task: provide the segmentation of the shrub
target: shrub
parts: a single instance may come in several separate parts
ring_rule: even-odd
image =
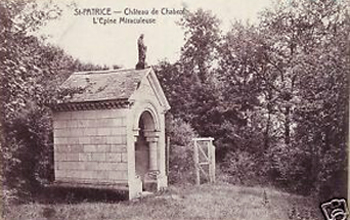
[[[262,163],[261,158],[253,154],[239,150],[235,150],[237,151],[232,151],[228,153],[224,159],[224,161],[221,165],[222,171],[227,174],[226,180],[231,183],[234,183],[246,185],[253,185],[259,183],[263,183],[266,181],[265,174],[264,164]]]
[[[198,135],[196,133],[189,123],[186,122],[179,118],[173,118],[172,115],[169,115],[166,120],[167,126],[167,136],[170,137],[170,142],[169,151],[170,149],[169,158],[169,179],[170,183],[185,183],[194,182],[194,174],[193,170],[194,166],[193,157],[193,144],[192,139]]]

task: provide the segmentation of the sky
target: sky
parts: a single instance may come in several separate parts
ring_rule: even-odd
[[[37,33],[48,36],[47,41],[58,46],[74,57],[79,59],[84,62],[109,66],[118,65],[124,68],[134,68],[137,62],[137,40],[141,33],[145,35],[144,41],[147,48],[146,62],[150,65],[154,65],[163,59],[173,63],[179,58],[181,46],[184,44],[184,31],[175,22],[180,20],[181,15],[177,14],[162,14],[162,8],[180,10],[186,8],[190,11],[194,11],[199,8],[205,10],[209,10],[221,20],[221,28],[224,32],[228,30],[231,23],[236,20],[240,20],[244,22],[248,20],[252,23],[257,22],[258,12],[271,5],[271,0],[217,0],[213,1],[205,0],[149,0],[145,1],[135,0],[80,0],[75,2],[75,4],[71,4],[71,0],[52,0],[64,9],[62,15],[59,19],[51,21]],[[92,9],[91,8],[105,9],[104,11],[111,10],[111,15],[77,15],[76,10]],[[154,19],[155,23],[151,24],[130,24],[120,23],[121,17],[131,19],[137,19],[141,17],[145,19]],[[111,24],[99,24],[99,18],[113,20]],[[133,15],[129,13],[134,10],[143,10],[144,15]],[[152,14],[153,9],[158,10],[158,14]]]

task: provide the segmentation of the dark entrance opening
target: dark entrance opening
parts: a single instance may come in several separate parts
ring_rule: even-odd
[[[150,151],[150,146],[149,137],[154,133],[155,129],[154,121],[152,116],[147,110],[141,114],[139,122],[139,134],[136,141],[135,146],[135,169],[136,175],[140,176],[143,186],[143,190],[150,190],[148,189],[151,185],[153,189],[154,181],[150,176],[150,172],[154,169],[155,164],[157,160],[156,155]],[[152,164],[153,161],[153,166]]]

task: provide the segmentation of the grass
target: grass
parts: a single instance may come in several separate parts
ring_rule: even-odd
[[[168,191],[163,193],[149,196],[133,201],[120,200],[119,196],[110,192],[108,196],[99,196],[104,193],[98,193],[99,197],[91,194],[83,193],[86,197],[79,198],[76,196],[67,196],[65,201],[53,195],[49,201],[38,201],[27,204],[14,205],[7,209],[4,219],[9,220],[51,220],[72,219],[76,220],[129,219],[139,220],[156,219],[217,219],[258,220],[319,219],[323,219],[317,204],[313,203],[309,198],[290,194],[266,188],[236,186],[223,183],[218,183],[213,185],[207,184],[199,186],[192,186],[170,187]]]

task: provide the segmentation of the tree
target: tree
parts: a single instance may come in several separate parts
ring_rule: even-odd
[[[229,172],[238,167],[232,155],[249,153],[249,158],[261,158],[255,162],[261,165],[256,177],[261,170],[276,185],[292,191],[306,194],[313,191],[327,196],[344,195],[346,166],[346,139],[347,129],[346,122],[348,99],[348,81],[349,70],[348,66],[349,54],[348,48],[349,18],[346,12],[346,3],[330,1],[290,1],[285,5],[280,3],[262,13],[261,22],[257,27],[235,23],[230,31],[223,39],[219,51],[219,68],[216,75],[219,80],[221,94],[219,105],[221,109],[219,115],[226,119],[221,128],[226,127],[225,139],[228,143],[227,152],[236,152],[228,154],[225,160],[225,169]],[[332,179],[338,184],[331,193]],[[236,117],[243,119],[240,127],[239,120],[231,120]],[[247,161],[246,157],[240,161]]]
[[[41,184],[52,179],[52,133],[51,114],[46,104],[55,102],[64,94],[60,92],[73,92],[71,91],[60,91],[58,87],[74,70],[87,66],[67,55],[63,50],[51,45],[47,44],[41,39],[32,35],[37,29],[51,19],[53,14],[59,15],[62,10],[53,4],[38,6],[35,1],[27,0],[7,0],[0,3],[0,75],[1,81],[0,85],[1,123],[1,138],[2,172],[1,179],[5,188],[5,199],[12,195],[22,200],[27,195],[39,192]],[[92,64],[88,66],[94,68]]]
[[[262,58],[264,49],[261,40],[261,36],[254,26],[247,25],[245,26],[238,22],[232,25],[231,29],[226,35],[220,47],[219,60],[219,72],[218,76],[220,83],[220,89],[222,93],[221,111],[232,130],[227,138],[230,143],[235,143],[230,147],[256,153],[261,152],[263,142],[261,138],[263,121],[259,115],[264,114],[262,107],[261,97],[265,87],[264,82],[259,75],[263,66]]]
[[[185,31],[185,43],[181,50],[181,63],[186,71],[188,71],[196,77],[198,78],[199,82],[204,82],[210,78],[212,68],[211,67],[215,60],[216,53],[220,39],[220,31],[219,27],[220,21],[213,15],[208,11],[203,11],[202,9],[198,9],[198,10],[192,13],[190,12],[186,13],[179,23]]]
[[[343,182],[346,165],[346,127],[344,123],[346,116],[346,107],[348,102],[347,79],[349,72],[347,61],[349,54],[345,49],[348,41],[349,20],[346,14],[346,3],[333,1],[290,1],[288,5],[279,4],[274,10],[268,10],[263,13],[260,29],[266,37],[265,41],[268,46],[265,58],[268,70],[266,80],[271,86],[276,97],[276,103],[280,120],[281,137],[285,146],[282,150],[291,158],[295,158],[295,161],[289,161],[294,167],[285,164],[276,169],[282,171],[277,176],[285,185],[300,185],[299,189],[306,193],[315,188],[318,192],[330,193],[323,187]],[[333,195],[340,195],[342,190],[338,188],[332,190]],[[333,162],[329,161],[330,157],[338,158]],[[328,164],[326,168],[323,164]]]
[[[219,123],[220,123],[215,116],[217,111],[215,107],[218,103],[220,94],[216,84],[215,65],[217,51],[220,39],[219,20],[209,12],[201,9],[194,12],[188,12],[178,24],[182,26],[185,32],[185,43],[181,51],[180,61],[173,65],[166,62],[161,62],[157,72],[166,94],[172,106],[171,113],[177,118],[181,118],[186,122],[190,123],[201,136],[215,136]]]
[[[186,14],[179,24],[185,29],[185,43],[183,47],[180,59],[181,71],[186,83],[181,86],[188,86],[186,91],[188,99],[186,101],[184,112],[191,117],[183,118],[192,125],[200,135],[218,137],[221,132],[219,130],[221,122],[222,122],[218,113],[218,109],[221,93],[218,86],[217,75],[217,57],[219,46],[221,39],[221,33],[219,27],[220,22],[211,12],[198,9],[196,12]]]

